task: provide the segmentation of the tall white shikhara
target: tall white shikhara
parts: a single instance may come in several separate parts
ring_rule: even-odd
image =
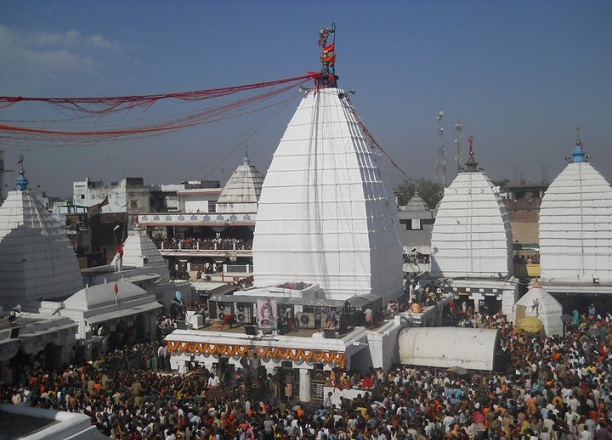
[[[402,293],[402,250],[397,231],[396,208],[376,162],[377,156],[370,147],[352,106],[344,91],[336,88],[324,88],[307,92],[289,124],[279,144],[265,178],[260,198],[253,247],[255,284],[261,288],[291,281],[301,281],[319,284],[329,299],[346,299],[354,295],[374,293],[386,298],[396,297]]]

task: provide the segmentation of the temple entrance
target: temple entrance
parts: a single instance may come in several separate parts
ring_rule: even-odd
[[[489,314],[493,315],[500,311],[502,307],[502,301],[497,299],[496,295],[486,295],[484,300],[480,300],[480,305],[479,310],[481,314]]]
[[[311,373],[311,379],[310,396],[313,401],[319,402],[324,400],[324,388],[327,382],[327,376],[323,368],[323,364],[317,363]]]
[[[59,369],[63,367],[64,360],[62,358],[62,347],[51,343],[50,343],[45,346],[43,353],[44,361],[44,367],[48,369]]]

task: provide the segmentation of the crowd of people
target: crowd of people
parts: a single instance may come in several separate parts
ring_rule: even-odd
[[[0,386],[0,402],[86,413],[102,433],[116,439],[206,440],[237,439],[395,440],[404,439],[481,439],[606,440],[612,436],[612,315],[592,316],[585,311],[576,325],[569,323],[565,335],[548,337],[530,336],[519,331],[501,315],[474,315],[472,325],[500,328],[501,349],[507,353],[508,362],[501,371],[470,374],[461,372],[397,365],[387,372],[372,369],[368,372],[331,370],[327,384],[337,389],[350,388],[361,390],[355,399],[342,398],[335,406],[329,398],[315,405],[305,405],[295,400],[290,376],[267,375],[254,358],[244,363],[243,368],[232,369],[223,361],[213,372],[196,365],[188,374],[178,375],[170,371],[163,343],[138,343],[108,352],[81,365],[67,366],[59,371],[48,371],[38,362],[18,371],[12,381]],[[161,336],[175,325],[170,318],[159,319]]]
[[[230,238],[225,238],[221,237],[215,238],[198,238],[188,237],[184,238],[176,237],[170,238],[168,237],[156,236],[151,239],[159,249],[172,250],[252,250],[252,239]]]

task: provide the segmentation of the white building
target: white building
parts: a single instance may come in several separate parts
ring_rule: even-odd
[[[308,90],[289,124],[274,155],[263,184],[254,236],[253,255],[256,285],[262,287],[276,285],[286,282],[302,281],[320,285],[328,299],[346,299],[354,295],[377,294],[388,300],[402,295],[402,250],[397,231],[397,214],[392,195],[387,193],[379,165],[346,92],[336,87]]]
[[[119,182],[106,186],[102,181],[93,181],[88,178],[85,181],[73,182],[73,205],[89,207],[103,203],[106,203],[101,208],[103,213],[150,212],[150,205],[149,188],[144,185],[144,179],[140,178],[124,178]]]
[[[257,213],[258,202],[260,197],[264,178],[255,166],[251,165],[248,155],[245,155],[243,162],[234,172],[224,187],[217,202],[217,207],[216,211],[222,213]]]
[[[0,208],[0,380],[11,381],[8,363],[18,357],[20,362],[30,362],[43,352],[45,367],[58,368],[64,363],[81,360],[91,354],[93,342],[102,342],[103,338],[123,334],[133,334],[138,338],[154,340],[157,313],[165,302],[168,310],[177,290],[190,293],[189,283],[170,283],[168,269],[165,261],[149,238],[135,230],[125,243],[124,266],[120,272],[109,266],[98,267],[89,272],[82,273],[78,264],[76,254],[65,232],[54,218],[39,202],[34,192],[28,189],[28,183],[22,165],[17,180],[17,189],[10,192]],[[98,341],[93,338],[100,335],[96,331],[103,324],[106,332]]]
[[[554,297],[543,289],[540,281],[535,281],[526,294],[521,297],[517,302],[515,306],[515,313],[512,320],[516,325],[520,325],[523,318],[537,319],[541,323],[546,336],[550,337],[554,335],[564,335],[564,329],[562,318],[562,306]]]
[[[103,213],[122,213],[135,214],[151,212],[164,212],[181,210],[191,212],[195,212],[204,205],[207,213],[210,202],[214,205],[221,191],[218,181],[188,181],[177,184],[155,185],[145,185],[142,177],[125,177],[121,181],[106,185],[101,181],[93,181],[87,178],[83,181],[73,182],[73,198],[72,202],[74,207],[92,207],[98,205]],[[198,191],[203,191],[207,196],[203,199],[198,196]],[[183,205],[178,193],[185,191]],[[191,192],[193,197],[188,197]],[[187,199],[187,207],[184,206]]]
[[[90,416],[80,413],[68,412],[2,403],[0,407],[0,422],[3,428],[2,438],[26,440],[103,440],[109,438],[98,431],[97,427],[92,424]]]
[[[438,208],[431,241],[431,277],[449,279],[454,293],[461,300],[473,302],[474,309],[478,311],[482,307],[486,306],[490,312],[496,312],[499,308],[510,317],[517,293],[517,285],[512,276],[512,241],[510,224],[507,210],[498,190],[484,173],[478,169],[473,150],[470,145],[470,155],[464,171],[460,173],[446,190]]]
[[[222,192],[222,188],[200,188],[196,189],[182,189],[177,192],[178,202],[179,206],[178,211],[184,213],[208,213],[215,212],[218,199]]]
[[[581,142],[578,141],[572,155],[571,161],[551,184],[542,199],[539,222],[541,278],[544,284],[552,282],[585,282],[592,285],[594,279],[598,283],[612,282],[612,189],[604,177],[591,166],[583,150]]]
[[[322,75],[315,88],[306,91],[276,150],[261,189],[253,241],[254,289],[242,290],[231,295],[212,295],[209,301],[211,317],[223,319],[230,313],[240,321],[253,323],[249,332],[224,332],[204,329],[178,330],[166,337],[173,367],[184,371],[191,362],[211,366],[222,360],[237,366],[256,357],[269,374],[278,371],[281,377],[296,377],[299,400],[306,403],[316,396],[322,398],[326,370],[337,367],[351,369],[390,368],[401,322],[400,316],[375,329],[367,329],[357,323],[342,328],[342,323],[350,313],[365,313],[358,307],[386,303],[403,294],[402,249],[398,235],[397,209],[362,125],[345,91],[325,82]],[[279,322],[293,315],[298,320],[296,333],[281,334]],[[339,313],[338,327],[326,325],[325,311]]]
[[[446,190],[439,206],[432,234],[431,245],[431,256],[432,262],[431,273],[433,277],[455,278],[462,277],[499,278],[512,275],[512,241],[510,225],[504,201],[500,197],[498,190],[484,173],[478,170],[472,148],[465,171],[461,172]]]
[[[63,299],[84,287],[75,251],[61,226],[37,200],[34,192],[29,190],[22,167],[18,179],[17,189],[9,192],[7,198],[0,208],[0,305],[7,311],[18,305],[25,311],[37,312],[42,300],[52,300]]]
[[[406,273],[419,274],[430,271],[431,236],[436,214],[436,210],[430,208],[417,191],[407,204],[403,206],[399,206],[398,214],[399,222],[399,231],[400,239],[403,245],[404,261],[403,271]]]
[[[135,327],[134,335],[144,340],[151,341],[155,339],[156,332],[157,316],[162,306],[155,297],[143,289],[132,283],[124,281],[115,281],[115,282],[86,287],[73,295],[64,302],[60,315],[69,317],[79,325],[77,336],[78,339],[91,343],[95,336],[106,336],[117,331],[117,337],[124,337],[127,330],[131,327]],[[102,331],[98,331],[100,326],[104,327]]]

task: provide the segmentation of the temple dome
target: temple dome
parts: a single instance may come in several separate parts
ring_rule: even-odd
[[[156,246],[143,230],[139,228],[132,230],[123,244],[124,255],[123,260],[123,267],[141,268],[146,267],[151,269],[156,273],[160,275],[160,281],[169,282],[170,278],[168,264]]]
[[[580,143],[574,151],[574,158],[551,184],[543,197],[540,209],[539,224],[541,277],[545,281],[591,281],[595,277],[601,281],[612,280],[612,190],[608,182],[585,160]]]
[[[439,205],[432,233],[431,246],[431,275],[435,277],[456,278],[460,277],[475,278],[496,278],[512,275],[512,242],[509,218],[505,205],[497,189],[483,172],[477,170],[475,161],[471,152],[465,172],[461,172],[446,190]]]
[[[393,199],[389,198],[376,158],[365,136],[358,118],[345,92],[336,88],[322,88],[308,91],[297,109],[278,146],[264,181],[258,208],[258,215],[254,234],[253,255],[256,286],[264,287],[292,281],[303,281],[319,284],[329,299],[345,299],[354,295],[374,293],[387,298],[399,296],[402,292],[402,250],[397,231],[397,214]]]
[[[28,189],[9,191],[7,198],[0,208],[0,305],[7,309],[20,304],[23,310],[36,311],[41,300],[51,300],[64,299],[83,288],[81,273],[73,246],[61,226],[52,216],[35,198]]]
[[[408,203],[404,206],[399,208],[403,211],[422,212],[426,211],[430,211],[431,209],[420,195],[416,191],[415,193]]]
[[[263,177],[256,167],[250,164],[249,155],[245,155],[243,162],[234,172],[224,187],[219,197],[217,204],[217,212],[257,212],[257,205],[261,192],[263,181]]]

